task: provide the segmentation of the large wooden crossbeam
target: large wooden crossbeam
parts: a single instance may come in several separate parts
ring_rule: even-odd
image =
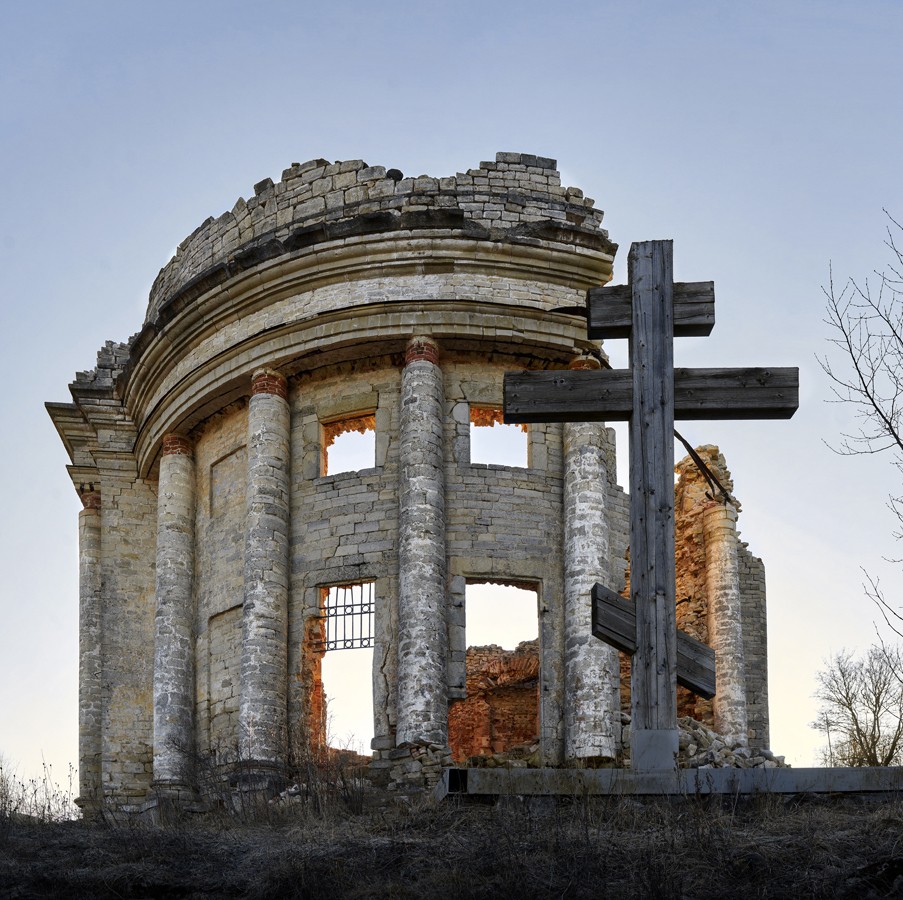
[[[525,423],[580,421],[629,421],[633,410],[633,373],[631,369],[604,370],[567,370],[509,373],[504,376],[504,407],[506,420]],[[790,418],[798,407],[798,368],[676,368],[674,372],[674,418],[683,420],[756,419]]]
[[[590,289],[587,294],[588,337],[594,339],[629,338],[632,330],[632,289],[629,285],[610,285]],[[713,282],[696,282],[692,283],[674,283],[673,288],[673,336],[709,336],[715,324],[715,295]]]

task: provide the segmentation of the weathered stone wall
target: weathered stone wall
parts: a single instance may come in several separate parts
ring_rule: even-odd
[[[747,712],[750,742],[753,747],[770,748],[768,693],[767,626],[765,571],[763,561],[751,554],[745,542],[739,542],[738,557],[742,606],[743,645],[746,662],[747,696]]]
[[[231,211],[207,220],[180,244],[173,259],[162,269],[152,288],[147,320],[152,322],[163,303],[196,277],[231,259],[242,246],[276,240],[302,245],[319,237],[317,226],[324,232],[330,223],[339,237],[344,233],[332,223],[360,216],[371,216],[371,228],[412,227],[429,222],[431,212],[459,213],[461,224],[473,237],[530,223],[555,221],[598,229],[603,215],[578,188],[562,188],[555,160],[522,154],[498,153],[495,162],[482,162],[478,168],[444,178],[425,176],[404,178],[398,170],[368,165],[361,160],[329,162],[320,158],[292,166],[284,171],[277,185],[268,178],[255,185],[253,198],[238,200]]]
[[[446,489],[447,545],[449,557],[449,696],[461,698],[465,694],[466,610],[466,581],[492,581],[527,586],[537,591],[539,599],[539,645],[542,658],[540,717],[543,753],[551,765],[561,762],[563,751],[563,640],[562,473],[561,425],[531,425],[528,430],[529,468],[470,463],[470,406],[501,406],[503,371],[518,367],[518,360],[501,356],[489,361],[449,360],[445,365],[446,400],[445,439],[447,450]]]
[[[295,378],[289,391],[292,410],[291,549],[291,603],[289,613],[289,695],[290,735],[306,731],[311,716],[319,720],[321,697],[311,700],[306,685],[313,684],[310,666],[319,664],[318,653],[305,660],[303,648],[310,646],[309,630],[321,613],[321,586],[374,580],[375,627],[373,680],[375,735],[394,738],[396,719],[398,532],[397,464],[400,405],[400,358],[387,357],[340,365]],[[358,471],[321,475],[322,422],[365,411],[375,412],[375,466]]]
[[[238,721],[239,675],[244,574],[243,570],[246,521],[247,452],[247,407],[243,404],[237,404],[210,420],[200,431],[195,444],[197,490],[196,519],[196,575],[195,579],[197,648],[196,719],[197,746],[209,748],[219,762],[235,761],[238,753]]]
[[[126,344],[106,344],[93,371],[76,374],[71,403],[48,406],[71,458],[72,481],[82,495],[100,495],[100,547],[85,518],[82,665],[84,795],[99,790],[110,803],[123,805],[189,778],[194,750],[223,764],[238,754],[239,738],[258,730],[247,751],[269,772],[299,747],[285,745],[285,731],[299,740],[322,728],[323,698],[319,678],[322,590],[330,585],[373,581],[375,604],[373,680],[376,768],[399,783],[433,781],[448,758],[446,704],[468,698],[465,592],[467,581],[494,581],[532,587],[538,597],[538,713],[525,711],[521,683],[496,696],[496,733],[539,733],[541,762],[562,764],[568,737],[587,727],[578,755],[592,753],[593,716],[566,705],[567,686],[597,674],[578,652],[565,673],[567,622],[573,650],[583,629],[579,579],[592,580],[589,556],[602,552],[600,575],[619,590],[627,568],[627,497],[615,481],[614,435],[600,425],[588,429],[592,458],[605,483],[582,508],[576,456],[572,460],[572,515],[587,507],[598,520],[589,548],[580,542],[580,524],[565,530],[563,427],[530,425],[528,466],[474,465],[470,458],[470,407],[501,407],[503,372],[523,368],[563,368],[593,346],[581,319],[554,310],[583,304],[586,289],[609,280],[615,248],[600,226],[601,215],[578,189],[562,187],[553,160],[503,152],[494,161],[449,178],[409,177],[358,161],[293,165],[278,184],[263,180],[252,198],[188,236],[154,284],[144,328]],[[374,465],[355,472],[323,474],[323,449],[347,416],[375,427]],[[745,645],[765,634],[761,566],[741,548],[738,558],[744,592],[757,599],[744,608]],[[764,665],[751,649],[752,728],[766,730]],[[185,441],[194,461],[161,459],[167,434]],[[688,626],[703,628],[702,607],[683,612]],[[87,681],[99,669],[100,686]]]

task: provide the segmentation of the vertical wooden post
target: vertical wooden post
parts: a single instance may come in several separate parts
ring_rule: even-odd
[[[672,241],[652,241],[632,244],[628,262],[632,299],[632,330],[630,340],[630,365],[633,383],[633,408],[630,422],[631,592],[636,608],[637,649],[632,661],[632,719],[631,764],[635,771],[658,771],[675,769],[678,744],[676,717],[676,649],[673,451],[674,410]]]

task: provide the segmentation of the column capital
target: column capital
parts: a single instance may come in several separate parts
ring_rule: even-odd
[[[411,337],[407,344],[405,355],[405,365],[415,361],[425,360],[438,365],[439,357],[439,347],[435,340],[428,336],[421,335]]]
[[[101,495],[99,490],[94,488],[93,483],[88,490],[80,490],[79,494],[84,510],[101,510]]]
[[[601,361],[594,356],[588,353],[581,353],[574,356],[570,361],[568,367],[569,370],[598,370],[602,368]]]
[[[269,394],[278,396],[286,400],[288,395],[287,382],[286,377],[271,369],[263,368],[255,371],[252,376],[251,389],[252,395],[263,394]]]
[[[162,447],[162,455],[176,455],[193,456],[193,444],[189,438],[182,434],[178,433],[168,433],[163,436]]]

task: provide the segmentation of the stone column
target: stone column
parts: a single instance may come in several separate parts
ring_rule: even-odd
[[[444,391],[437,346],[430,338],[414,337],[408,343],[402,379],[399,448],[399,611],[397,743],[425,741],[447,745],[446,624],[446,560],[443,439]]]
[[[96,810],[101,804],[102,715],[101,642],[102,627],[101,586],[101,495],[92,486],[90,490],[81,494],[83,508],[79,514],[79,794],[77,802],[86,814],[91,810]]]
[[[195,479],[192,445],[188,439],[178,434],[168,434],[164,436],[159,476],[156,566],[156,605],[153,691],[154,695],[153,783],[156,794],[177,799],[191,794],[194,745],[194,661],[195,645],[193,597],[195,503]]]
[[[620,748],[619,663],[617,650],[592,636],[591,621],[591,589],[597,581],[610,586],[608,566],[609,534],[607,502],[608,486],[605,451],[605,426],[601,423],[566,423],[563,428],[564,450],[564,593],[565,761],[590,757],[614,757]],[[570,369],[600,368],[595,358],[580,356],[571,362]]]
[[[748,740],[748,727],[745,666],[743,644],[741,599],[739,581],[736,525],[737,511],[732,504],[709,500],[703,511],[703,522],[710,647],[714,648],[716,661],[716,695],[713,701],[715,730],[725,737],[728,742],[745,746]]]
[[[239,745],[242,758],[253,769],[280,770],[284,767],[287,751],[287,630],[289,571],[290,412],[285,377],[268,370],[254,372],[248,414],[247,526],[244,565],[244,595],[239,714]]]

